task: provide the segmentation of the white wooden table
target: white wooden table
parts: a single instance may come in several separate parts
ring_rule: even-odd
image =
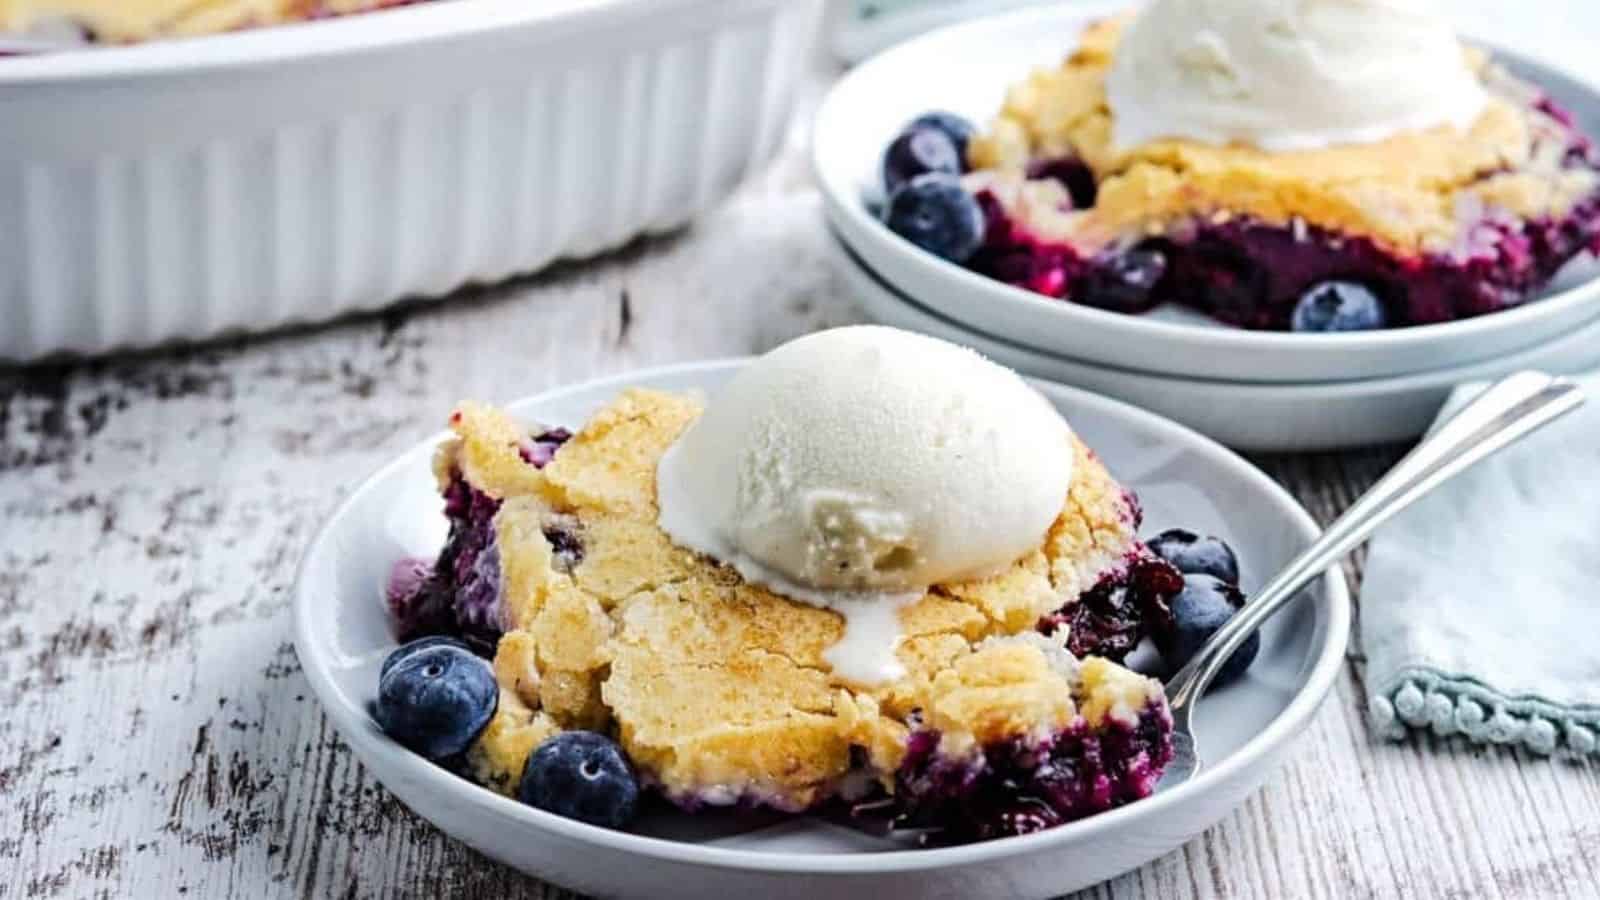
[[[766,176],[690,231],[500,288],[310,331],[104,362],[0,372],[0,738],[0,898],[566,897],[481,857],[408,812],[361,768],[318,710],[291,647],[288,594],[299,554],[317,524],[365,473],[438,428],[457,399],[510,400],[554,385],[654,364],[759,352],[806,331],[858,319],[823,267],[818,205],[799,153],[791,150]],[[1395,746],[1375,739],[1364,716],[1363,659],[1357,643],[1336,689],[1286,768],[1219,826],[1173,855],[1088,893],[1106,897],[1595,897],[1600,883],[1600,768],[1429,739]],[[1356,453],[1258,460],[1325,522],[1393,461],[1401,447]]]

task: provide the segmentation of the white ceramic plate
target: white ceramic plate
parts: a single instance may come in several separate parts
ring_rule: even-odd
[[[821,9],[821,0],[458,0],[219,36],[0,61],[0,360],[83,353],[318,320],[532,271],[560,258],[592,255],[646,233],[676,228],[721,199],[781,146]]]
[[[576,890],[603,896],[667,898],[743,897],[886,900],[897,898],[1049,897],[1101,881],[1168,852],[1227,814],[1266,778],[1317,709],[1341,667],[1351,617],[1343,577],[1331,571],[1305,601],[1266,628],[1263,651],[1246,679],[1206,699],[1199,726],[1211,767],[1193,781],[1122,809],[1033,836],[946,849],[910,850],[823,822],[660,813],[629,833],[603,830],[534,810],[449,774],[387,739],[368,715],[381,659],[395,646],[380,599],[387,568],[398,556],[434,553],[445,537],[429,459],[436,441],[426,442],[385,467],[353,492],[316,536],[303,562],[294,599],[297,650],[308,679],[339,731],[365,765],[411,809],[492,858]],[[1220,534],[1240,552],[1246,588],[1257,586],[1319,533],[1311,518],[1284,490],[1240,458],[1181,426],[1122,404],[1077,390],[1041,383],[1040,387],[1125,483],[1138,489],[1152,530],[1180,524]],[[560,390],[514,404],[510,410],[527,420],[575,426],[627,385],[676,390],[713,390],[744,363],[729,360],[640,372]]]
[[[1407,440],[1424,432],[1452,389],[1458,384],[1489,379],[1528,368],[1567,374],[1600,366],[1600,317],[1578,322],[1557,338],[1491,360],[1409,375],[1353,381],[1272,384],[1163,376],[1069,358],[960,324],[904,296],[868,269],[836,237],[828,242],[831,262],[866,315],[879,322],[968,345],[1021,372],[1109,395],[1170,417],[1232,447],[1251,450],[1308,451],[1352,447]]]
[[[1600,279],[1576,279],[1578,285],[1517,309],[1465,321],[1364,334],[1314,335],[1244,331],[1192,314],[1130,316],[1054,300],[995,281],[925,253],[883,227],[867,209],[862,199],[877,189],[881,153],[903,122],[931,108],[949,109],[984,123],[1000,108],[1005,89],[1036,67],[1055,64],[1072,48],[1085,22],[1125,7],[1123,0],[1052,5],[993,17],[940,30],[890,50],[852,71],[827,97],[816,120],[812,162],[823,191],[828,219],[847,244],[889,283],[932,310],[963,325],[1081,360],[1159,374],[1264,382],[1346,380],[1408,374],[1479,361],[1540,343],[1600,313]],[[1502,60],[1540,84],[1574,110],[1591,134],[1600,134],[1600,89],[1574,76],[1509,52],[1496,51]]]

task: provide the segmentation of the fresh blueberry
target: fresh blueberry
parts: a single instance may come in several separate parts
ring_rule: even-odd
[[[465,751],[487,725],[496,710],[499,690],[489,664],[449,639],[426,638],[419,642],[429,645],[412,649],[402,648],[380,679],[376,717],[383,730],[404,746],[430,759],[441,760]]]
[[[930,127],[917,127],[902,133],[886,149],[882,163],[882,178],[886,194],[892,195],[903,186],[918,176],[930,173],[960,175],[964,168],[962,155],[956,144],[943,131]]]
[[[977,130],[970,121],[958,115],[945,111],[931,111],[918,117],[908,124],[904,130],[909,131],[920,128],[930,128],[943,133],[951,140],[964,162],[968,147]]]
[[[1167,561],[1184,574],[1207,574],[1236,586],[1240,579],[1238,560],[1233,550],[1219,538],[1201,535],[1182,529],[1171,529],[1161,533],[1147,543],[1150,550]]]
[[[1173,625],[1170,630],[1155,636],[1157,645],[1170,669],[1176,672],[1188,663],[1212,635],[1225,625],[1244,603],[1244,595],[1230,584],[1206,574],[1191,574],[1184,577],[1185,587],[1172,601]],[[1247,670],[1259,652],[1260,633],[1252,633],[1222,668],[1215,683],[1220,686],[1238,678]]]
[[[979,249],[985,237],[985,217],[977,200],[963,188],[958,177],[948,174],[930,173],[914,178],[891,196],[885,218],[890,229],[923,249],[954,262],[965,262]]]
[[[432,647],[443,646],[455,647],[470,652],[470,647],[464,642],[456,638],[442,635],[434,635],[410,641],[402,645],[388,655],[382,664],[380,671],[380,680],[389,673],[395,665],[413,653]]]
[[[1302,294],[1291,315],[1291,329],[1297,332],[1343,332],[1381,329],[1387,327],[1387,316],[1381,300],[1367,287],[1358,283],[1346,281],[1326,281],[1314,285]]]
[[[1167,270],[1167,258],[1161,251],[1153,249],[1134,249],[1107,255],[1086,281],[1082,300],[1086,304],[1110,310],[1129,313],[1145,311],[1153,305],[1152,294]]]
[[[632,819],[638,805],[639,787],[633,769],[622,750],[613,740],[594,732],[572,731],[552,736],[539,745],[529,757],[519,787],[519,798],[526,804],[566,817],[609,828],[622,828]]]

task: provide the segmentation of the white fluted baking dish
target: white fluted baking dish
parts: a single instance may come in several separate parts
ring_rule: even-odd
[[[556,259],[594,254],[644,233],[675,228],[720,199],[780,145],[823,0],[458,0],[320,22],[200,39],[0,61],[0,359],[25,360],[59,352],[87,353],[316,320],[534,270]]]

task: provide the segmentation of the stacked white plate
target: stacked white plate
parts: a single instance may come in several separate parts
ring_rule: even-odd
[[[999,108],[1005,89],[1035,67],[1055,64],[1072,48],[1084,23],[1123,6],[1115,2],[1050,6],[997,16],[937,31],[884,53],[854,70],[829,95],[817,117],[813,161],[824,196],[834,262],[861,306],[873,319],[964,343],[1018,370],[1118,397],[1172,417],[1230,445],[1250,449],[1311,450],[1404,440],[1422,433],[1453,386],[1527,368],[1570,373],[1600,365],[1600,282],[1589,259],[1570,268],[1542,298],[1513,310],[1459,322],[1376,332],[1316,335],[1243,331],[1173,308],[1135,317],[1063,302],[994,281],[921,251],[883,227],[872,214],[882,150],[906,120],[931,109],[950,109],[982,123]],[[1600,87],[1542,61],[1492,48],[1499,59],[1574,111],[1589,134],[1600,134]]]

